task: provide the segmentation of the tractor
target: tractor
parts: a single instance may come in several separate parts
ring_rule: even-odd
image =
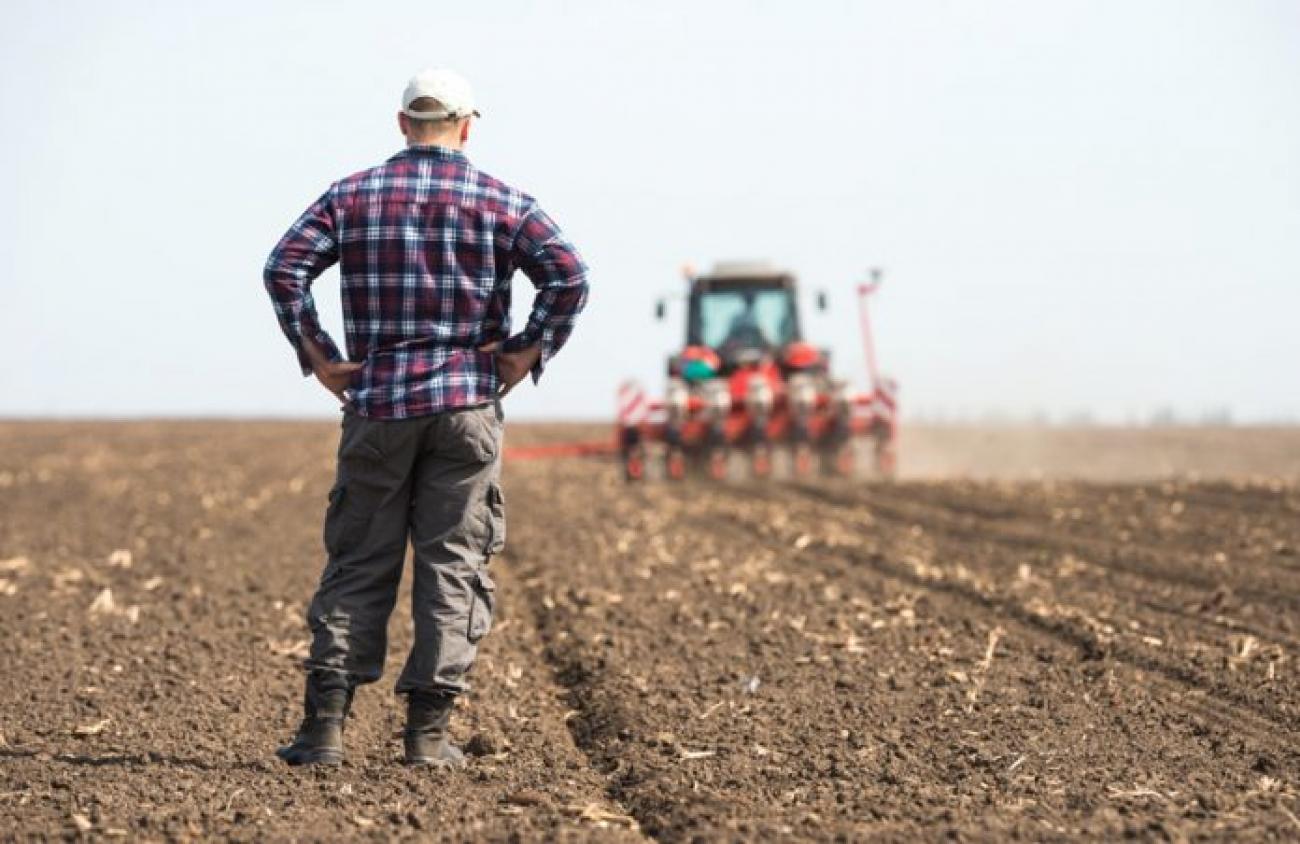
[[[792,273],[757,263],[723,263],[703,275],[687,270],[688,291],[684,348],[668,358],[664,398],[652,401],[633,383],[620,388],[617,441],[627,480],[644,480],[651,457],[662,460],[662,476],[674,481],[699,473],[720,481],[732,475],[740,462],[756,478],[772,476],[776,454],[784,452],[793,477],[823,474],[850,476],[857,473],[861,440],[872,443],[876,471],[887,477],[894,473],[897,405],[895,383],[878,375],[867,312],[867,297],[879,286],[880,271],[872,271],[872,282],[858,286],[861,323],[872,389],[865,393],[854,392],[831,372],[829,351],[806,340],[800,318],[797,280]],[[656,302],[655,317],[662,321],[668,312],[665,300]],[[819,310],[827,310],[827,297],[823,291],[815,297]]]

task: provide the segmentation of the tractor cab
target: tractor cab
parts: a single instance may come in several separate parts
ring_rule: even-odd
[[[795,296],[795,281],[790,275],[770,272],[736,271],[721,272],[698,278],[693,283],[689,301],[686,345],[711,348],[719,357],[724,371],[756,362],[765,357],[775,356],[788,345],[801,339]]]
[[[761,366],[795,369],[825,363],[826,353],[803,341],[797,299],[797,283],[793,275],[763,263],[721,263],[709,274],[691,277],[684,349],[668,361],[668,375],[696,382],[712,377],[733,375],[739,370]],[[664,315],[661,302],[659,316]]]

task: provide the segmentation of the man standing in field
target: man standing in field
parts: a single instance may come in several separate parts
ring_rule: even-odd
[[[296,351],[304,375],[312,374],[345,404],[336,478],[323,527],[328,560],[306,617],[314,637],[306,667],[305,717],[292,743],[276,751],[288,764],[338,763],[343,757],[342,732],[356,686],[379,679],[386,653],[386,630],[404,565],[408,536],[414,551],[413,613],[416,638],[395,689],[409,701],[404,753],[407,764],[464,765],[463,755],[446,738],[451,711],[492,619],[495,593],[487,562],[505,543],[505,513],[499,482],[503,419],[500,398],[531,372],[534,380],[567,339],[587,296],[586,268],[574,248],[532,198],[473,168],[462,151],[477,113],[469,83],[449,70],[428,70],[409,80],[397,119],[408,146],[383,164],[335,182],[290,228],[271,254],[263,275],[281,326]],[[340,263],[347,360],[319,324],[310,290],[314,278],[335,262]],[[509,337],[510,280],[519,268],[538,290],[524,330]]]

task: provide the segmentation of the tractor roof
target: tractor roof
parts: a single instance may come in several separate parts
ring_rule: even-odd
[[[733,261],[716,263],[710,272],[698,275],[692,281],[697,290],[739,287],[778,288],[792,289],[796,283],[793,273],[767,262],[754,261],[750,262]]]
[[[726,261],[716,263],[712,271],[701,276],[714,280],[773,278],[789,277],[791,273],[766,261]]]

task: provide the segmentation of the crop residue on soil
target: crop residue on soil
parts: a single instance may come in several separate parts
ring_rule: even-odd
[[[495,567],[503,606],[453,730],[472,755],[468,770],[455,773],[408,770],[398,764],[401,712],[388,679],[362,690],[347,732],[349,762],[334,771],[285,769],[271,753],[297,724],[305,630],[301,612],[320,571],[319,523],[332,470],[333,427],[298,423],[8,423],[0,427],[0,635],[0,819],[12,835],[229,838],[370,837],[643,839],[1006,837],[1296,838],[1300,828],[1300,492],[1291,480],[1029,481],[790,482],[625,486],[614,464],[591,460],[513,463],[506,468],[511,543]],[[409,643],[409,608],[401,601],[391,629],[396,654]],[[1278,463],[1294,459],[1294,437],[1276,433]],[[512,438],[550,437],[546,429],[511,428]],[[1267,466],[1264,441],[1252,438],[1251,460]]]

